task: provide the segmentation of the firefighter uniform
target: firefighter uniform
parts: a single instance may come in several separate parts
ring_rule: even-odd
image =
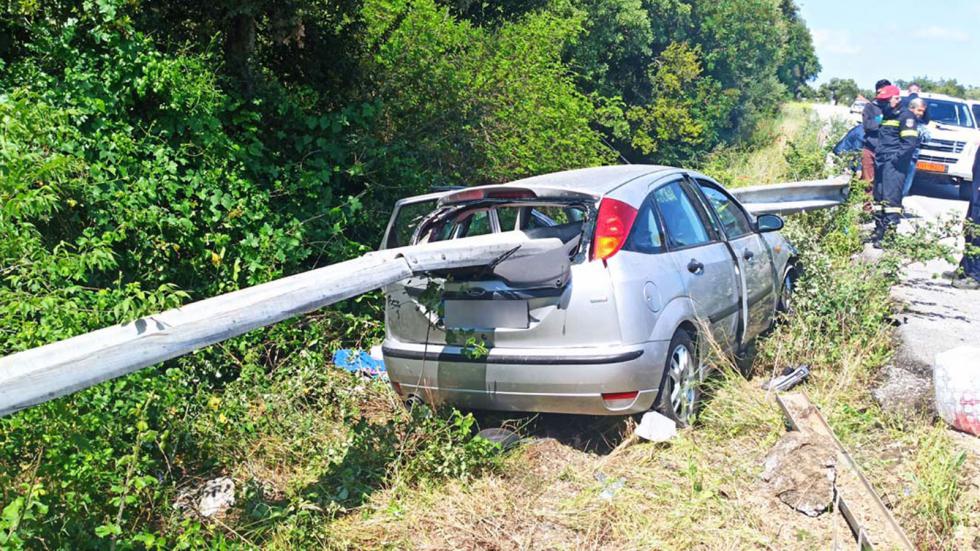
[[[973,163],[973,181],[971,185],[973,189],[967,215],[967,225],[965,233],[966,241],[966,250],[962,259],[960,266],[965,276],[980,282],[980,151],[978,151]]]
[[[875,227],[872,242],[878,245],[888,230],[893,230],[900,222],[903,212],[902,204],[903,189],[913,154],[919,144],[918,121],[914,114],[904,109],[898,111],[887,109],[880,127],[880,141],[876,150],[876,159],[875,182],[873,190]]]

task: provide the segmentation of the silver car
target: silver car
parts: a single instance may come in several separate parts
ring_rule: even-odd
[[[787,307],[795,276],[795,250],[778,231],[784,223],[777,215],[752,216],[715,181],[697,172],[668,167],[633,165],[582,169],[534,177],[506,184],[461,189],[405,199],[397,203],[384,237],[383,248],[517,230],[532,238],[559,238],[563,246],[554,252],[510,262],[505,258],[484,267],[412,278],[386,288],[386,337],[382,350],[393,388],[405,399],[472,409],[612,415],[634,414],[654,408],[686,425],[695,417],[703,377],[704,330],[729,353],[737,354],[773,323],[778,310]]]

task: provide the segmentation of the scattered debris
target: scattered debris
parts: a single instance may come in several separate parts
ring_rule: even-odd
[[[936,408],[943,419],[954,428],[980,437],[980,364],[976,361],[980,354],[980,347],[963,346],[936,355],[934,372]]]
[[[494,443],[499,444],[502,450],[507,450],[515,446],[520,443],[522,439],[515,431],[501,427],[499,428],[489,428],[478,431],[477,436]]]
[[[829,510],[833,504],[835,496],[836,466],[836,451],[832,441],[827,437],[809,432],[792,431],[787,433],[773,448],[766,457],[761,478],[770,484],[774,493],[783,503],[808,516],[815,517]]]
[[[794,369],[789,367],[785,368],[782,373],[771,380],[763,383],[762,388],[765,390],[787,391],[806,379],[810,373],[809,365],[801,365]]]
[[[379,361],[383,363],[383,350],[381,344],[378,344],[371,347],[369,353],[372,359]]]
[[[333,363],[338,367],[354,373],[358,373],[372,378],[377,377],[387,377],[385,365],[382,359],[373,357],[373,354],[362,350],[344,349],[340,349],[335,352],[333,356]]]
[[[644,414],[639,425],[635,430],[635,434],[641,438],[655,442],[664,442],[669,440],[677,435],[676,422],[659,413],[651,411]]]
[[[882,370],[883,382],[872,390],[872,395],[883,411],[890,413],[903,415],[920,414],[931,416],[935,413],[933,397],[932,381],[908,370],[892,365],[888,365]]]
[[[186,513],[194,513],[205,518],[210,518],[223,512],[235,504],[235,483],[230,477],[220,477],[208,481],[202,486],[186,490],[179,494],[174,504],[175,508]]]
[[[792,429],[806,435],[819,435],[831,441],[836,454],[835,463],[836,476],[834,480],[835,508],[839,509],[850,527],[861,549],[913,550],[914,548],[902,529],[863,475],[852,458],[839,442],[827,422],[805,394],[797,393],[776,394],[776,399]]]
[[[593,474],[595,479],[602,484],[602,489],[598,497],[606,501],[612,501],[613,497],[625,486],[625,479],[619,478],[610,479],[606,474],[600,471],[597,471]]]

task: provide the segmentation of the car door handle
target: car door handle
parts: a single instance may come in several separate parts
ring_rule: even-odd
[[[688,271],[694,274],[699,274],[703,273],[704,269],[704,264],[694,259],[691,259],[687,266]]]
[[[755,254],[750,250],[749,249],[745,249],[743,253],[743,257],[746,261],[750,261],[754,258]]]

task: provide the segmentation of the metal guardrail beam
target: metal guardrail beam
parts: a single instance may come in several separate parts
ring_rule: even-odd
[[[488,265],[507,253],[510,260],[546,253],[562,246],[559,239],[531,239],[518,231],[372,252],[355,259],[196,302],[164,312],[0,358],[0,416],[80,390],[245,333],[370,291],[423,272]]]
[[[846,201],[850,188],[850,176],[845,175],[824,180],[753,186],[731,189],[731,193],[753,214],[790,214],[838,206]]]
[[[0,358],[0,416],[67,394],[277,322],[384,286],[418,273],[435,270],[486,265],[506,253],[516,250],[510,260],[540,254],[562,246],[558,239],[530,239],[518,232],[503,233],[369,253],[359,258],[186,305],[176,309]],[[792,213],[836,206],[846,199],[850,178],[843,176],[830,180],[748,187],[731,191],[752,213]]]

